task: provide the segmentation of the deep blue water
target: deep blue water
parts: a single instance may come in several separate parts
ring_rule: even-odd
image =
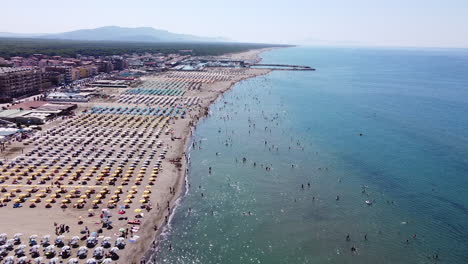
[[[194,136],[195,146],[192,150],[188,192],[176,212],[169,231],[164,237],[155,260],[159,263],[468,263],[468,50],[442,50],[296,47],[271,51],[263,54],[263,62],[306,65],[316,68],[317,72],[290,72],[278,71],[239,83],[212,106],[210,116],[200,123]],[[365,200],[372,201],[372,206],[366,205]]]

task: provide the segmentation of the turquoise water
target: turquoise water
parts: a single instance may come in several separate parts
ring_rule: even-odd
[[[316,68],[317,72],[275,72],[239,83],[212,106],[210,116],[199,124],[194,135],[195,145],[192,149],[188,193],[182,200],[161,243],[155,259],[158,263],[468,263],[468,67],[468,50],[454,50],[317,48],[298,47],[271,51],[263,54],[263,62],[306,65]]]

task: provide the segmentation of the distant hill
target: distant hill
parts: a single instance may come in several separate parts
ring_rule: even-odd
[[[71,40],[94,41],[112,41],[135,42],[221,42],[228,41],[227,39],[221,38],[202,37],[191,35],[174,33],[164,30],[155,29],[150,27],[145,27],[129,28],[114,26],[108,26],[92,29],[85,29],[61,33],[49,34],[21,34],[0,32],[0,37],[17,38],[32,38],[30,37],[45,39],[62,39]]]

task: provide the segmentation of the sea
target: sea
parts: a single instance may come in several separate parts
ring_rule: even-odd
[[[211,106],[209,116],[197,125],[191,146],[187,190],[160,240],[153,262],[158,263],[379,263],[468,263],[468,49],[378,48],[347,47],[294,47],[272,50],[261,54],[263,62],[312,66],[316,71],[276,71],[238,83]]]

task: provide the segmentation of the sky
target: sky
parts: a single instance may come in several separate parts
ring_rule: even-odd
[[[0,32],[31,33],[56,33],[80,29],[114,25],[126,27],[152,27],[178,33],[183,33],[211,37],[224,37],[235,41],[273,43],[333,45],[392,46],[417,47],[451,47],[468,48],[468,0],[239,0],[81,0],[77,1],[59,0],[18,0],[12,1],[0,0],[1,14]]]

